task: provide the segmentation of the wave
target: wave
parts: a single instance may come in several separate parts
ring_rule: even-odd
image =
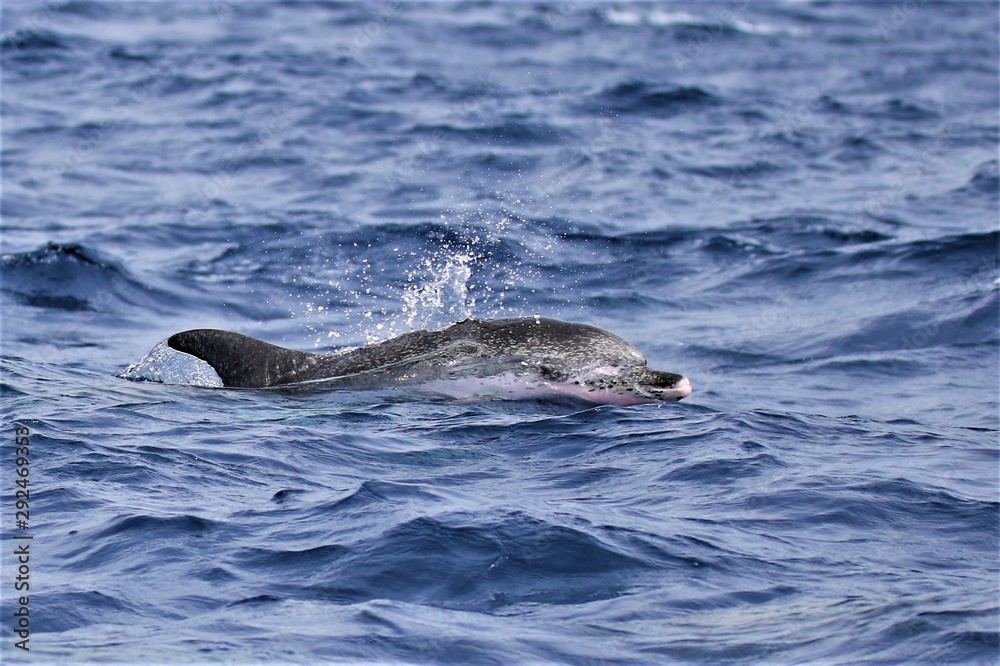
[[[603,115],[638,115],[662,118],[670,117],[687,112],[701,110],[721,104],[722,100],[718,97],[697,86],[664,86],[634,80],[615,85],[591,97],[581,108],[586,112]]]
[[[567,142],[572,136],[560,128],[544,123],[512,119],[500,124],[483,126],[479,125],[466,127],[449,124],[429,125],[417,125],[408,132],[419,138],[436,141],[440,139],[454,138],[477,145],[529,146],[544,145],[558,145]]]
[[[69,40],[52,31],[16,30],[5,34],[0,44],[4,56],[20,60],[31,59],[37,59],[52,52],[65,51],[71,49]]]
[[[888,249],[887,256],[898,259],[907,264],[924,267],[942,274],[956,270],[960,275],[997,269],[997,250],[1000,245],[1000,231],[995,230],[986,232],[951,234],[933,238],[911,240]]]
[[[318,599],[350,604],[377,599],[417,602],[433,606],[483,612],[495,612],[510,605],[536,602],[568,604],[618,596],[625,591],[630,576],[649,567],[641,558],[627,554],[582,530],[550,524],[516,513],[497,521],[484,521],[457,515],[445,517],[418,517],[349,544],[312,547],[301,551],[252,549],[237,552],[233,565],[268,582],[266,594],[276,598]]]
[[[714,16],[708,17],[686,11],[673,11],[638,5],[610,8],[602,12],[601,16],[608,23],[615,26],[633,27],[646,25],[661,28],[671,28],[678,39],[696,41],[703,44],[706,38],[730,37],[738,34],[765,36],[796,36],[802,34],[801,28],[795,26],[748,19],[743,16],[746,5],[740,6],[734,3],[731,9],[724,4],[718,6]]]
[[[978,192],[996,199],[1000,193],[1000,172],[998,172],[998,160],[987,160],[977,167],[976,171],[966,186],[959,188],[958,192],[966,192],[971,191]]]
[[[143,284],[126,270],[122,263],[80,244],[50,243],[36,250],[22,253],[7,254],[0,258],[0,266],[4,273],[2,292],[20,304],[41,308],[71,311],[108,311],[116,308],[116,302],[137,305],[156,300],[160,302],[177,303],[172,296]]]
[[[150,609],[129,602],[119,596],[95,590],[58,593],[42,592],[32,595],[32,602],[42,604],[49,604],[53,607],[62,609],[59,614],[43,616],[33,619],[32,630],[41,633],[62,633],[94,624],[97,618],[101,618],[100,622],[121,623],[133,623],[136,617],[146,615]],[[165,612],[161,615],[166,618],[178,616],[173,613]]]

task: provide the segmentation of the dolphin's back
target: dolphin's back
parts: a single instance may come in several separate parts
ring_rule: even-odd
[[[172,335],[167,342],[170,347],[204,360],[213,367],[226,387],[259,388],[378,372],[380,377],[399,376],[413,380],[428,379],[445,371],[454,363],[492,359],[527,359],[540,366],[544,365],[553,376],[569,375],[573,369],[599,365],[643,367],[647,364],[644,356],[628,342],[597,327],[538,317],[489,320],[465,320],[438,331],[415,331],[372,345],[340,353],[319,355],[283,348],[239,333],[210,329],[195,329]]]
[[[635,347],[623,339],[609,332],[591,325],[571,323],[543,317],[519,317],[491,320],[467,320],[454,325],[449,330],[454,330],[456,336],[474,339],[496,355],[521,355],[544,359],[557,359],[570,366],[601,364],[646,365],[646,359]]]
[[[300,381],[316,363],[316,355],[277,346],[234,332],[211,329],[194,329],[172,335],[167,342],[170,347],[178,351],[192,355],[209,363],[220,377],[225,387],[260,388]]]

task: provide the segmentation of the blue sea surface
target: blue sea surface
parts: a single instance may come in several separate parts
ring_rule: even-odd
[[[2,373],[0,637],[3,663],[92,663],[737,664],[996,664],[1000,654],[1000,532],[998,179],[998,6],[995,2],[344,3],[220,0],[212,2],[3,2],[2,19]],[[695,392],[681,403],[619,407],[538,401],[446,400],[391,390],[274,392],[126,381],[116,375],[175,331],[223,327],[295,349],[330,352],[464,319],[537,315],[597,325],[632,341],[658,369],[686,374]],[[30,653],[17,647],[16,535],[30,535]],[[30,428],[30,525],[15,523],[15,425]]]

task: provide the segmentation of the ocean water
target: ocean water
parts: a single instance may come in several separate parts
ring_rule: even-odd
[[[2,555],[0,627],[3,663],[729,663],[996,663],[998,659],[998,471],[998,7],[993,2],[555,3],[312,3],[223,0],[201,3],[4,2],[2,12]],[[635,343],[655,367],[688,375],[695,393],[681,403],[618,408],[531,401],[450,401],[385,390],[280,393],[126,381],[115,376],[175,331],[224,327],[296,349],[328,352],[462,319],[536,314],[598,325]],[[14,536],[30,536],[30,653],[17,647],[19,599]],[[29,428],[30,519],[17,528],[15,427]]]

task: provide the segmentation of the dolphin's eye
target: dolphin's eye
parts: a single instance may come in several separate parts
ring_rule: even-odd
[[[538,365],[538,371],[541,377],[542,378],[548,380],[561,380],[565,375],[554,368],[546,365]]]

